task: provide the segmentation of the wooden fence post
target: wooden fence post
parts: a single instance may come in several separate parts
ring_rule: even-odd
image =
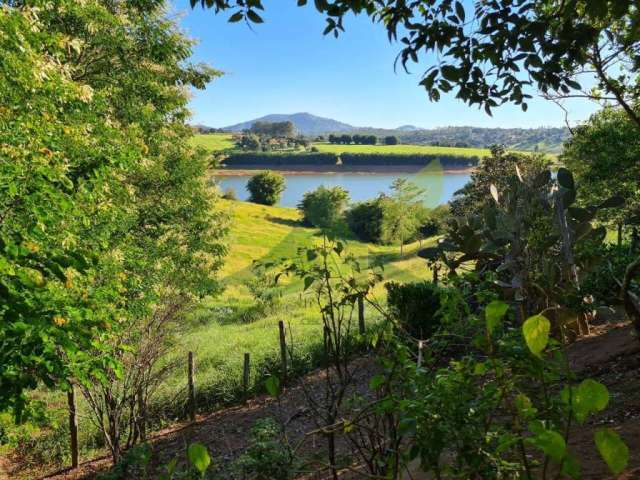
[[[287,358],[286,335],[284,322],[280,319],[279,324],[279,336],[280,342],[281,360],[281,364],[283,379],[283,384],[287,384]]]
[[[364,299],[362,296],[358,296],[358,317],[359,333],[364,336],[366,329],[365,325],[364,310]]]
[[[69,417],[70,438],[71,458],[72,469],[76,469],[79,464],[78,437],[78,425],[76,408],[75,397],[75,390],[73,384],[70,390],[67,394]]]
[[[250,353],[246,352],[244,354],[243,377],[243,389],[245,401],[247,399],[248,395],[249,384],[250,374]]]
[[[420,340],[418,342],[418,351],[417,368],[419,369],[421,366],[423,359],[423,342],[424,341]]]
[[[194,371],[194,357],[193,352],[190,351],[188,354],[188,384],[189,406],[189,417],[191,422],[195,422],[196,418],[196,405],[195,394]]]

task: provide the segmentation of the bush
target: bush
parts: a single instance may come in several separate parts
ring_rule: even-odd
[[[255,203],[267,205],[273,205],[277,203],[285,187],[285,180],[283,176],[279,174],[270,171],[266,171],[253,176],[249,181],[246,188],[250,193],[250,201]]]
[[[420,237],[424,239],[444,233],[446,229],[446,223],[449,217],[449,209],[447,205],[441,205],[428,211],[419,229]]]
[[[233,187],[229,187],[224,190],[222,197],[223,198],[227,200],[233,200],[233,201],[237,200],[237,195],[236,191]]]
[[[358,203],[352,206],[345,214],[345,220],[351,232],[363,242],[380,243],[381,241],[383,218],[383,203],[380,197],[376,199]]]
[[[298,206],[303,215],[303,220],[308,225],[323,229],[334,229],[339,226],[343,212],[348,202],[349,198],[348,192],[341,187],[337,186],[332,188],[328,188],[320,186],[316,190],[305,193],[301,202]]]
[[[439,160],[443,166],[465,167],[471,165],[477,165],[480,160],[477,156],[450,155],[428,154],[389,154],[367,153],[342,153],[340,157],[343,165],[415,165],[426,166],[432,161]]]
[[[244,454],[236,461],[234,466],[241,478],[249,478],[257,480],[267,480],[276,479],[285,480],[294,478],[294,469],[295,458],[293,452],[281,434],[281,430],[272,418],[259,419],[252,428],[249,446]]]
[[[251,166],[284,166],[311,165],[328,165],[335,166],[338,161],[338,155],[334,153],[279,153],[264,153],[251,152],[247,153],[239,153],[230,155],[224,159],[223,164],[228,167]]]
[[[390,310],[400,324],[410,335],[422,339],[429,337],[439,326],[441,322],[439,311],[441,307],[444,289],[431,282],[423,281],[400,284],[395,282],[391,282],[384,284],[387,291],[387,302]]]

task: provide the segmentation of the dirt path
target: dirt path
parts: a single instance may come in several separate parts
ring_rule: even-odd
[[[606,411],[575,430],[570,443],[570,448],[578,457],[582,466],[583,480],[600,480],[610,478],[606,464],[600,458],[593,441],[593,434],[596,428],[605,425],[616,430],[625,440],[631,451],[630,469],[618,478],[626,480],[640,479],[640,341],[633,334],[632,328],[626,324],[594,327],[590,336],[581,339],[570,347],[569,362],[581,378],[592,377],[608,386],[611,396],[610,404]],[[209,415],[200,416],[194,425],[181,424],[157,433],[152,437],[154,465],[163,465],[173,458],[183,459],[188,444],[198,441],[206,445],[218,464],[230,462],[239,456],[245,448],[251,427],[259,419],[273,417],[285,423],[291,438],[295,440],[306,438],[306,451],[311,451],[322,445],[323,439],[305,434],[317,427],[306,405],[305,395],[300,385],[286,390],[279,402],[266,396],[254,399],[241,406],[225,409]],[[45,478],[64,480],[89,478],[110,467],[109,459],[99,459],[84,463],[76,472],[62,472]],[[357,361],[355,367],[357,389],[361,394],[367,391],[368,381],[374,370],[374,360],[366,357]],[[322,373],[318,371],[305,378],[306,389],[318,393],[322,387]],[[11,479],[10,463],[5,460],[4,467]],[[321,474],[312,478],[324,478]]]

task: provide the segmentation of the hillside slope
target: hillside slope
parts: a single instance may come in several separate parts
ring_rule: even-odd
[[[272,114],[251,120],[226,127],[223,129],[228,131],[237,132],[250,128],[254,123],[259,121],[268,122],[276,122],[291,121],[294,125],[298,133],[310,136],[339,131],[353,131],[355,127],[339,121],[323,117],[316,116],[305,112],[290,114]]]

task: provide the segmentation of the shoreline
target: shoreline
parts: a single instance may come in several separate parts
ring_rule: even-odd
[[[476,167],[448,167],[440,169],[432,169],[427,167],[407,165],[403,166],[383,165],[358,166],[342,167],[339,169],[332,169],[322,165],[314,166],[301,166],[297,169],[296,166],[265,165],[263,166],[248,166],[245,168],[218,168],[212,170],[213,176],[220,177],[246,176],[253,175],[259,172],[267,170],[276,171],[283,175],[294,176],[315,175],[319,174],[328,175],[338,175],[342,174],[363,175],[409,174],[416,174],[418,173],[436,175],[447,174],[472,174]]]

